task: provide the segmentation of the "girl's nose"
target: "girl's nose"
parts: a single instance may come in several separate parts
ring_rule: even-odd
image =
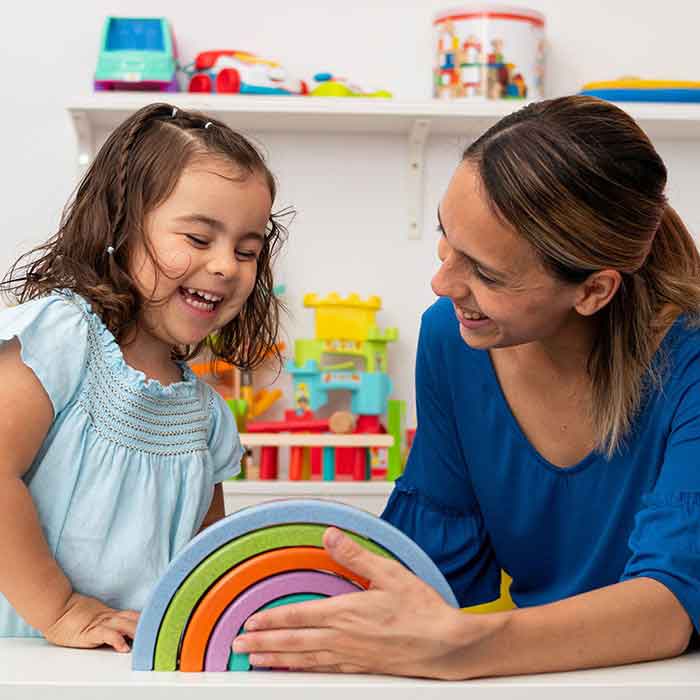
[[[235,276],[238,264],[233,251],[223,255],[219,250],[219,254],[212,254],[207,263],[206,267],[208,272],[213,275],[228,278]]]

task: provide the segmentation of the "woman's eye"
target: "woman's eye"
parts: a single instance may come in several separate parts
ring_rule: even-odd
[[[491,284],[493,285],[498,284],[498,281],[488,276],[481,271],[478,267],[474,266],[474,271],[478,278],[486,284]]]
[[[202,246],[207,245],[208,241],[205,239],[190,234],[186,234],[187,239],[193,244],[198,246]]]

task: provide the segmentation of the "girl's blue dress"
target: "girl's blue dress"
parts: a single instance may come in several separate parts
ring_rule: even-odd
[[[126,364],[116,340],[82,297],[63,291],[0,312],[0,343],[18,337],[23,362],[33,370],[52,402],[54,421],[32,465],[23,478],[34,500],[49,548],[78,593],[96,597],[113,608],[141,610],[150,591],[174,555],[195,535],[209,507],[215,484],[238,473],[242,449],[233,417],[223,399],[182,364],[183,380],[166,387]],[[0,636],[42,636],[16,614],[5,597],[0,593]],[[2,566],[12,566],[5,556]]]

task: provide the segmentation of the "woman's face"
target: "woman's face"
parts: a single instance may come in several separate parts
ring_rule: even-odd
[[[499,220],[491,210],[484,195],[483,186],[474,166],[464,161],[456,170],[438,210],[439,221],[442,235],[437,249],[442,265],[431,281],[435,295],[449,298],[454,306],[462,337],[469,346],[478,349],[506,347],[556,338],[569,322],[578,317],[574,307],[578,287],[558,280],[544,269],[532,246],[514,230]]]

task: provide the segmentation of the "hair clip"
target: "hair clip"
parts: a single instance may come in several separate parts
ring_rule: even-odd
[[[114,247],[110,245],[106,249],[107,254],[110,256],[112,256],[114,252]]]
[[[175,118],[178,112],[178,108],[177,107],[173,107],[172,114],[171,113],[171,118]]]
[[[208,129],[211,125],[212,127],[212,122],[208,121],[204,124],[204,129]]]

